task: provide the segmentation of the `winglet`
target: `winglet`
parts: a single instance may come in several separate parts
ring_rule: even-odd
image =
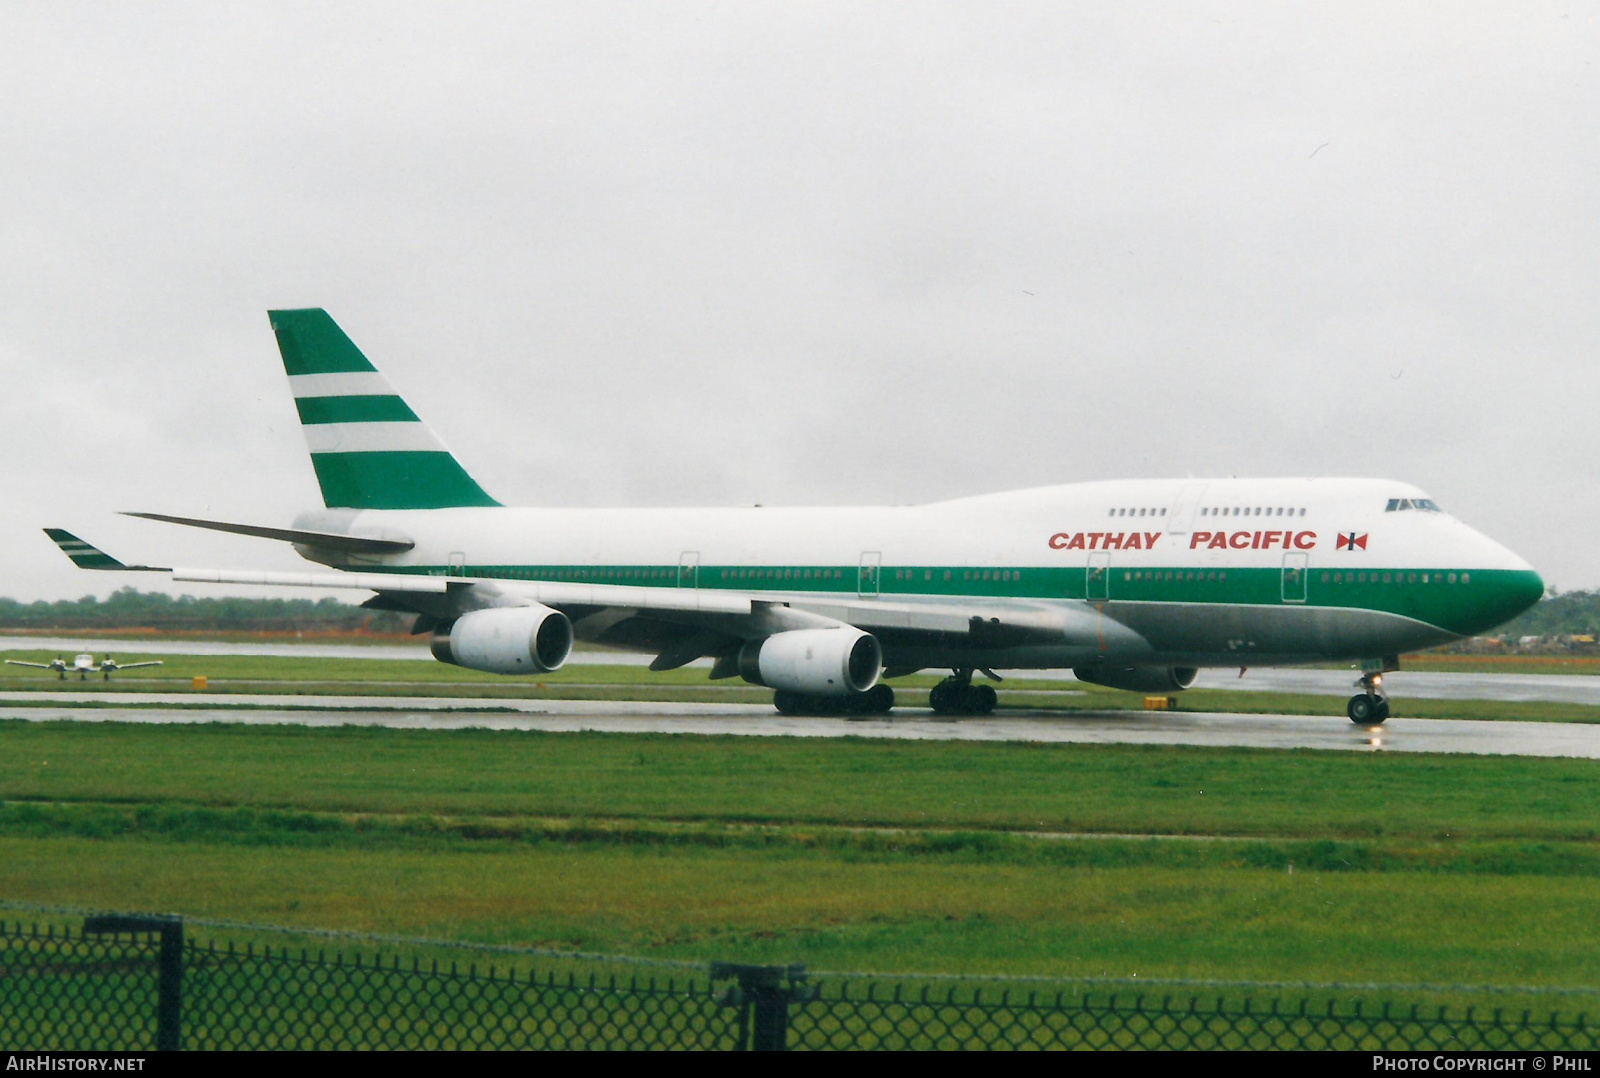
[[[129,566],[110,556],[65,530],[54,528],[44,528],[45,532],[78,568],[94,570],[155,571],[171,571],[165,568],[140,565]]]

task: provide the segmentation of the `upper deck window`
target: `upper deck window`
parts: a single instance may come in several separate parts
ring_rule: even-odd
[[[1432,499],[1420,498],[1392,498],[1387,501],[1385,512],[1416,510],[1435,512],[1442,511]]]

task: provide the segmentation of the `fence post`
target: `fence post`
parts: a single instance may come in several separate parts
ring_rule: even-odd
[[[710,976],[713,981],[737,979],[737,990],[726,997],[726,1001],[741,1008],[741,1033],[748,1033],[748,1042],[739,1044],[739,1050],[764,1051],[787,1051],[788,1003],[811,999],[811,989],[805,985],[804,965],[770,966],[712,963]]]
[[[161,1051],[179,1051],[182,1046],[182,1015],[181,1008],[183,957],[183,927],[181,919],[173,917],[148,917],[116,915],[86,917],[83,927],[84,935],[131,933],[160,934],[158,965],[156,1050]]]

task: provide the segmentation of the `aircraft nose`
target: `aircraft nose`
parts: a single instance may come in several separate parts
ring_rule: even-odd
[[[1467,555],[1478,565],[1471,573],[1472,587],[1460,597],[1469,601],[1471,612],[1462,618],[1455,630],[1465,636],[1486,632],[1514,618],[1540,601],[1545,593],[1545,581],[1529,563],[1507,547],[1477,532],[1472,553]]]
[[[1514,617],[1540,602],[1547,588],[1541,576],[1531,568],[1513,574],[1513,579],[1509,582],[1507,602],[1516,609],[1507,617]]]
[[[1544,596],[1546,587],[1541,575],[1526,562],[1502,547],[1507,557],[1507,567],[1485,573],[1484,613],[1493,619],[1493,624],[1498,625],[1514,618],[1538,603]]]

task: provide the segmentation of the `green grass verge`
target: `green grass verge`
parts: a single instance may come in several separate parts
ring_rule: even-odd
[[[0,861],[26,881],[24,897],[114,908],[160,909],[249,921],[697,960],[804,961],[813,969],[1262,980],[1545,985],[1594,984],[1598,977],[1592,876],[1422,871],[1296,871],[1249,863],[1247,854],[1228,864],[1175,849],[1066,846],[908,851],[797,844],[683,844],[576,842],[332,841],[313,842],[0,837]],[[1120,857],[1162,858],[1173,862],[1116,864]],[[1105,863],[1075,864],[1055,851]]]
[[[1345,838],[1380,836],[1593,840],[1600,836],[1600,762],[1574,759],[1135,746],[578,734],[480,730],[428,731],[349,726],[332,728],[46,722],[0,721],[0,793],[7,800],[167,803],[318,811],[622,818],[1164,834],[1257,835]]]

